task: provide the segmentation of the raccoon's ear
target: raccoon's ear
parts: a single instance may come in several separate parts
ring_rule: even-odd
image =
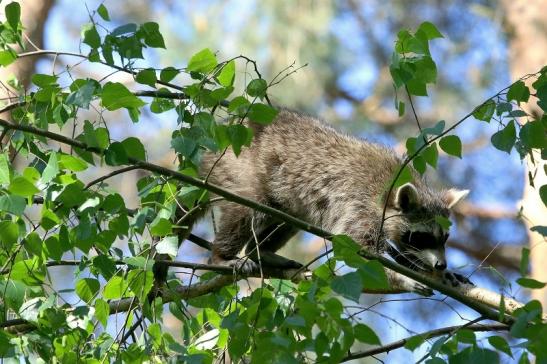
[[[461,201],[468,195],[470,191],[468,190],[449,189],[449,190],[445,192],[444,199],[446,201],[448,209],[452,208]]]
[[[406,183],[399,187],[395,195],[395,206],[399,208],[403,211],[408,211],[414,207],[418,204],[418,192],[415,186],[411,183]]]

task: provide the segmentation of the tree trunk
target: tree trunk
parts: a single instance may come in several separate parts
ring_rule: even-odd
[[[43,44],[44,26],[50,11],[54,3],[54,0],[19,0],[21,7],[21,20],[24,27],[24,36],[26,36],[23,40],[27,50],[35,50],[35,47],[42,48]],[[0,67],[0,98],[5,104],[10,103],[10,99],[5,98],[17,96],[17,92],[11,89],[6,81],[13,75],[19,81],[20,85],[26,88],[30,85],[30,79],[35,67],[38,57],[26,57],[17,60],[7,67]],[[11,148],[9,152],[11,158],[14,152]],[[1,16],[5,19],[5,15],[3,14],[4,8],[2,7],[2,12]],[[9,115],[1,115],[8,119]],[[0,140],[2,146],[5,140]]]
[[[526,74],[536,72],[543,66],[547,64],[547,0],[503,0],[502,4],[504,8],[508,29],[509,55],[509,63],[512,79],[516,80]],[[522,203],[524,216],[527,217],[526,223],[528,228],[537,225],[546,225],[547,209],[540,199],[538,191],[540,186],[547,184],[547,177],[543,168],[539,166],[535,175],[531,177],[535,188],[531,186],[528,171],[526,178]],[[533,278],[543,282],[547,282],[547,265],[545,261],[547,254],[547,244],[541,234],[529,232],[531,272]],[[547,307],[547,289],[532,290],[532,297],[540,301],[543,307]],[[534,105],[526,112],[536,115],[541,115],[539,108]],[[527,158],[528,167],[532,166],[531,161]],[[536,163],[541,163],[541,159],[536,157]],[[529,169],[534,173],[536,169]]]
[[[33,44],[40,48],[43,48],[43,42],[44,26],[51,8],[55,0],[21,0],[21,20],[25,29],[24,34],[31,40],[24,39],[24,43],[27,49],[34,50]],[[21,85],[27,87],[30,82],[30,77],[32,74],[38,57],[28,57],[19,59],[6,68],[0,68],[0,80],[4,83],[12,73],[20,81]],[[2,89],[0,92],[0,97],[6,97],[6,90]]]

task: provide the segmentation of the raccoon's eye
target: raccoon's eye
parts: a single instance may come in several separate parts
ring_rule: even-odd
[[[413,246],[419,249],[435,249],[438,245],[435,238],[432,234],[423,232],[412,232],[408,234],[408,244]]]

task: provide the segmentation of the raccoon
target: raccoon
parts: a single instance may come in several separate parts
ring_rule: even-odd
[[[382,252],[387,252],[400,263],[421,271],[446,271],[445,245],[448,235],[437,221],[436,216],[448,217],[451,208],[466,195],[468,191],[446,190],[442,191],[431,189],[418,173],[413,173],[413,180],[399,187],[386,197],[389,185],[402,163],[402,159],[391,149],[342,134],[313,117],[282,108],[271,125],[264,126],[248,123],[255,133],[252,145],[242,151],[238,157],[229,150],[222,157],[212,154],[204,155],[199,174],[209,181],[239,195],[276,208],[335,234],[346,234],[364,246],[373,247],[379,242]],[[298,230],[267,215],[228,201],[221,201],[214,213],[216,228],[211,263],[235,266],[244,270],[256,269],[257,263],[287,268],[300,268],[302,264],[275,254]],[[248,259],[239,260],[238,255],[245,246]],[[382,223],[383,204],[387,204],[384,223]]]

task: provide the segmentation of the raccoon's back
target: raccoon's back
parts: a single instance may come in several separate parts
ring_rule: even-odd
[[[282,207],[287,211],[302,217],[309,217],[310,210],[336,206],[340,208],[342,204],[348,201],[366,204],[375,204],[400,165],[401,161],[392,150],[375,144],[365,142],[339,133],[311,117],[286,110],[281,110],[273,123],[267,126],[251,125],[255,131],[255,137],[250,148],[245,148],[237,159],[230,149],[216,164],[209,180],[243,196]],[[209,154],[204,157],[201,170],[202,177],[207,174],[220,156]]]

